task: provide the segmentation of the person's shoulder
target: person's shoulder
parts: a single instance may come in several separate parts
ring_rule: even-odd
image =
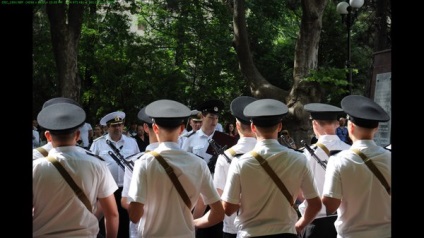
[[[192,136],[197,132],[195,131],[193,131],[191,132],[187,133],[183,136],[187,138],[188,138]]]
[[[126,158],[125,159],[133,161],[135,161],[139,159],[144,155],[148,153],[149,152],[142,151],[144,152],[141,152],[131,155]]]
[[[93,157],[97,160],[101,161],[105,161],[103,158],[98,155],[95,154],[90,151],[86,150],[85,149],[85,154],[89,156]]]
[[[125,140],[133,141],[136,142],[136,138],[125,134],[122,134],[122,136],[124,139]]]
[[[106,139],[106,135],[103,135],[93,140],[93,143],[100,141],[105,141]]]

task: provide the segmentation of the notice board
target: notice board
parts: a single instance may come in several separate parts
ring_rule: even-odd
[[[391,50],[387,50],[383,51],[374,53],[373,72],[373,76],[371,84],[371,98],[383,108],[389,115],[391,118],[391,106],[392,90],[391,54]],[[387,122],[380,122],[379,127],[374,139],[377,144],[381,146],[386,146],[391,144],[391,119]]]

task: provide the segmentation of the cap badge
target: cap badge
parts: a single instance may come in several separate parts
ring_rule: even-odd
[[[217,109],[219,108],[215,107],[212,109],[216,112],[219,110]]]
[[[117,116],[113,119],[116,121],[120,121],[122,119],[118,116]]]

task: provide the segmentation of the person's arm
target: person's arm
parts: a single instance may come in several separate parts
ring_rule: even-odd
[[[321,208],[322,207],[321,200],[319,197],[315,197],[310,199],[306,199],[308,204],[305,210],[305,214],[297,221],[295,226],[297,233],[297,234],[301,234],[302,230],[310,223],[314,220],[315,216],[317,215]]]
[[[326,208],[326,212],[328,215],[333,214],[336,212],[341,203],[341,199],[334,198],[330,197],[323,196],[321,199],[323,204]]]
[[[230,216],[237,211],[240,207],[240,205],[238,204],[234,204],[223,201],[222,200],[222,205],[224,209],[225,214],[228,216]]]
[[[144,212],[144,204],[137,202],[131,202],[128,206],[128,212],[130,220],[134,223],[138,223],[142,216],[143,216]]]
[[[94,214],[98,219],[99,221],[102,217],[103,219],[103,209],[100,202],[98,200],[97,203],[97,208],[95,213]]]
[[[193,218],[196,219],[202,217],[205,213],[205,211],[207,206],[205,205],[201,196],[199,196],[199,199],[198,199],[195,207],[193,211]]]
[[[201,217],[197,219],[194,220],[195,229],[196,228],[206,228],[215,225],[223,220],[225,216],[223,207],[220,200],[217,201],[211,204],[209,204],[210,208],[210,210]]]
[[[104,216],[106,234],[106,238],[116,238],[118,233],[119,221],[119,215],[117,205],[115,200],[114,193],[109,196],[104,198],[100,198],[99,201],[101,205]]]

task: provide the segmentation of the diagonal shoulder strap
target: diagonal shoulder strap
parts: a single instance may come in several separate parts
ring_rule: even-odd
[[[190,210],[191,208],[191,202],[188,196],[177,177],[174,172],[172,167],[169,166],[169,165],[162,156],[158,153],[154,151],[151,151],[147,153],[149,153],[153,155],[159,162],[163,167],[173,183],[184,202]]]
[[[292,196],[291,195],[288,191],[284,184],[280,179],[275,173],[269,165],[265,159],[256,152],[254,151],[249,152],[253,155],[253,156],[260,164],[265,170],[269,175],[274,182],[287,199],[290,205],[292,206],[294,205],[294,201]]]
[[[64,168],[57,159],[51,156],[48,156],[47,159],[55,166],[62,176],[70,186],[78,197],[80,199],[90,212],[92,212],[92,209],[91,204],[88,199],[84,193],[78,186],[74,181],[67,171]]]
[[[41,153],[45,158],[48,154],[47,150],[46,150],[42,147],[36,147],[38,148],[34,148]]]
[[[320,143],[316,143],[316,145],[322,149],[327,155],[329,157],[330,156],[330,152],[326,146],[324,144]]]
[[[362,159],[367,166],[374,174],[385,188],[389,195],[391,195],[391,192],[390,187],[388,183],[382,174],[371,160],[364,154],[359,150],[355,148],[351,148],[352,152],[353,151],[362,158]]]

